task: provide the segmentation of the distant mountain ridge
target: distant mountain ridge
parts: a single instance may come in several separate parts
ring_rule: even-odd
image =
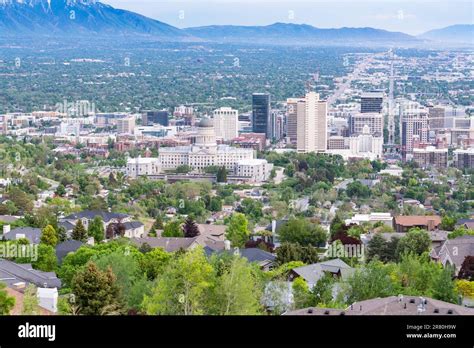
[[[474,24],[461,24],[457,25],[454,25],[443,28],[432,30],[418,36],[421,38],[437,41],[448,42],[460,42],[469,43],[474,45]]]
[[[407,34],[366,27],[364,28],[355,28],[323,29],[304,24],[280,23],[276,23],[268,26],[210,26],[198,27],[183,29],[188,33],[199,38],[216,41],[229,42],[264,42],[268,41],[279,42],[292,40],[296,43],[308,42],[306,43],[318,42],[323,43],[346,42],[352,40],[359,42],[375,41],[398,42],[417,41],[418,39]]]
[[[181,30],[169,25],[129,11],[118,9],[94,0],[0,0],[0,35],[11,36],[43,36],[100,34],[101,35],[147,35],[159,38],[174,40],[188,38],[188,34]]]
[[[374,45],[401,44],[414,45],[429,40],[455,42],[456,40],[466,42],[472,34],[472,25],[460,25],[431,31],[417,37],[402,33],[368,27],[362,28],[350,28],[324,29],[305,24],[277,23],[265,26],[246,26],[216,25],[181,29],[130,11],[115,8],[96,0],[0,0],[0,38],[11,37],[72,37],[99,38],[103,36],[114,37],[147,37],[172,42],[193,41],[203,41],[231,43],[276,44],[289,45],[293,44],[340,45]]]

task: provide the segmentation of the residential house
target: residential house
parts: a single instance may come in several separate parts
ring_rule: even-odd
[[[463,228],[474,230],[474,219],[459,219],[456,224],[456,227],[465,227]]]
[[[346,219],[345,222],[346,226],[355,225],[360,225],[364,223],[370,223],[374,224],[378,222],[382,222],[386,225],[390,226],[391,228],[393,225],[393,218],[390,213],[371,213],[369,214],[356,214],[350,219]]]
[[[18,264],[14,262],[2,259],[0,259],[0,282],[6,283],[6,285],[13,288],[18,287],[25,286],[31,283],[38,287],[51,288],[61,288],[61,280],[57,278],[56,274],[53,272],[43,272],[32,268],[31,264]]]
[[[434,215],[428,215],[426,216],[396,216],[394,219],[394,230],[397,232],[407,232],[413,228],[419,228],[431,231],[438,229],[441,224],[441,217]]]
[[[175,252],[179,250],[191,250],[198,246],[197,237],[193,238],[182,238],[160,237],[146,237],[142,238],[131,238],[131,242],[138,247],[148,244],[152,248],[161,248],[168,252]]]
[[[427,232],[430,238],[431,242],[431,248],[440,250],[439,249],[448,238],[448,232],[446,231],[436,230],[438,231],[429,231]],[[380,233],[377,232],[373,233],[368,233],[361,235],[361,240],[366,246],[374,236],[378,234],[383,237],[387,242],[392,238],[400,238],[404,237],[408,233],[396,233],[398,232],[390,233]]]
[[[98,216],[102,218],[104,226],[104,229],[107,229],[108,225],[112,223],[125,223],[131,221],[131,216],[126,214],[117,213],[102,211],[94,211],[86,210],[81,212],[72,214],[60,220],[60,226],[64,226],[69,236],[72,231],[78,220],[81,220],[85,228],[87,229],[89,224],[94,218]]]
[[[440,315],[444,316],[451,315],[474,315],[474,309],[430,298],[426,298],[414,296],[406,296],[400,295],[398,296],[392,296],[384,298],[378,298],[355,302],[345,309],[317,308],[313,307],[286,312],[284,315],[321,315],[325,316],[334,315],[395,315],[401,316],[410,315]]]
[[[62,260],[70,253],[77,251],[80,247],[84,245],[84,243],[80,241],[72,240],[67,240],[56,245],[56,255],[58,262],[58,263],[62,263]]]
[[[467,256],[474,256],[474,236],[465,235],[453,239],[449,239],[443,244],[438,253],[432,253],[432,257],[442,263],[443,266],[453,266],[455,269],[455,275],[458,274],[464,261]]]
[[[267,271],[271,270],[274,267],[276,256],[268,252],[258,248],[252,248],[242,249],[230,250],[230,243],[224,250],[213,250],[209,247],[205,247],[205,251],[207,255],[227,253],[229,254],[238,253],[242,257],[247,259],[251,263],[257,263],[262,270]]]
[[[3,239],[12,241],[25,238],[28,239],[31,244],[39,244],[41,239],[42,231],[40,228],[25,227],[21,227],[13,229],[14,230],[9,231],[9,225],[5,225],[4,228]]]
[[[143,223],[136,221],[129,221],[131,222],[126,222],[124,223],[125,229],[125,237],[130,238],[140,238],[144,236],[145,232]]]
[[[329,273],[338,278],[345,280],[353,273],[354,269],[348,265],[340,259],[334,259],[296,268],[290,271],[289,280],[292,281],[296,278],[299,277],[303,278],[307,283],[310,289],[314,287],[320,278],[321,279],[325,273]]]

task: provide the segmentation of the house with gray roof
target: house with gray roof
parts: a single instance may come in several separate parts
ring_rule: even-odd
[[[0,259],[0,282],[6,283],[8,287],[18,288],[20,283],[25,285],[25,286],[31,283],[38,287],[47,288],[61,288],[61,280],[57,278],[56,274],[53,272],[44,272],[33,269],[32,264],[19,264],[8,260]]]
[[[12,241],[25,238],[28,239],[31,244],[39,244],[41,239],[42,231],[40,228],[24,227],[20,227],[12,230],[8,232],[3,234],[3,239]]]
[[[337,315],[337,316],[344,315],[397,315],[401,316],[412,315],[440,315],[444,316],[455,315],[474,315],[474,309],[463,306],[429,298],[399,295],[400,296],[392,296],[384,298],[378,298],[355,302],[345,309],[324,308],[312,307],[287,312],[283,315],[320,315],[324,316]]]
[[[437,255],[431,255],[440,262],[441,262],[443,266],[453,266],[455,269],[455,274],[458,274],[464,261],[467,256],[474,256],[474,236],[469,235],[465,235],[452,239],[448,239],[442,246]]]
[[[104,229],[106,229],[110,223],[125,223],[131,221],[131,216],[126,214],[103,211],[99,211],[85,210],[78,213],[72,214],[60,220],[60,226],[66,227],[66,231],[71,232],[79,219],[87,230],[89,224],[94,218],[98,216],[102,218],[104,225]]]
[[[131,238],[131,242],[137,246],[137,247],[141,247],[142,245],[147,244],[152,248],[161,248],[168,252],[174,252],[180,250],[190,250],[198,246],[197,237],[193,238],[183,238],[161,237],[145,237],[143,238]]]
[[[74,240],[68,240],[61,243],[57,244],[55,249],[58,262],[59,263],[61,263],[64,258],[65,257],[70,253],[77,251],[80,247],[84,245],[84,243],[80,241]]]
[[[144,224],[138,221],[130,221],[124,223],[125,231],[125,237],[130,238],[140,238],[144,236],[145,232],[144,228]]]
[[[209,247],[207,245],[204,249],[207,255],[210,256],[213,254],[220,254],[225,253],[232,254],[238,252],[240,256],[247,259],[251,263],[257,263],[261,269],[267,271],[273,268],[275,262],[276,256],[270,253],[259,248],[251,248],[231,250],[226,249],[222,250],[213,250]]]
[[[340,259],[334,259],[296,268],[290,271],[289,280],[292,281],[296,278],[299,277],[303,278],[307,283],[310,289],[314,287],[320,278],[321,280],[325,273],[329,273],[336,277],[340,278],[344,280],[354,273],[354,269],[348,265]]]

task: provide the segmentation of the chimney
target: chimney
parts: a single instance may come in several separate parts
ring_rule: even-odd
[[[276,231],[276,220],[272,220],[272,234],[275,235]]]
[[[229,240],[225,240],[224,243],[224,249],[227,251],[231,250],[231,242]]]
[[[11,229],[11,226],[9,225],[4,225],[3,228],[3,234],[9,233]]]
[[[430,219],[427,223],[428,231],[433,231],[435,226],[434,220]]]

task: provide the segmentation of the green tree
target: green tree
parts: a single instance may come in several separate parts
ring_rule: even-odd
[[[227,182],[227,171],[225,167],[226,166],[221,166],[223,167],[220,167],[216,174],[217,178],[217,182],[219,183],[223,183]]]
[[[344,227],[344,223],[340,217],[339,215],[336,215],[332,221],[330,227],[330,232],[331,236],[333,236],[342,231]]]
[[[176,259],[169,263],[163,272],[158,278],[150,296],[145,296],[143,303],[143,307],[146,313],[150,315],[195,315],[206,314],[206,305],[208,292],[214,281],[214,272],[212,267],[209,263],[202,248],[198,247],[181,255]]]
[[[257,200],[255,200],[248,198],[246,198],[241,201],[240,205],[236,210],[237,212],[242,213],[255,221],[258,221],[263,215],[262,211],[263,209],[263,203]]]
[[[5,284],[0,282],[0,315],[8,315],[13,308],[15,304],[15,298],[8,295],[8,292],[5,290],[6,286]]]
[[[105,231],[103,221],[101,217],[97,216],[89,223],[88,228],[87,235],[91,237],[93,237],[95,242],[102,242],[105,238]]]
[[[352,276],[347,281],[348,287],[346,297],[347,295],[347,302],[351,303],[379,297],[386,297],[394,295],[397,295],[397,291],[391,278],[389,269],[382,263],[379,261],[371,261],[364,267],[356,270]]]
[[[41,237],[40,239],[41,243],[55,247],[57,244],[59,240],[58,235],[56,231],[53,226],[49,225],[47,225],[42,231]]]
[[[400,240],[397,236],[393,236],[388,242],[379,233],[375,233],[375,234],[372,238],[367,245],[368,249],[367,253],[367,257],[368,261],[372,260],[376,257],[383,262],[393,262],[397,261],[397,247]]]
[[[71,237],[72,240],[83,241],[84,243],[87,239],[87,232],[81,220],[79,219],[76,224],[72,232]]]
[[[303,246],[312,246],[316,247],[324,243],[327,239],[327,233],[321,226],[311,223],[307,220],[303,218],[292,218],[280,228],[278,232],[280,241],[283,243],[285,242],[290,243],[297,243]]]
[[[231,217],[228,225],[226,229],[226,237],[231,243],[232,247],[243,247],[248,240],[250,235],[250,232],[248,228],[248,221],[244,214],[238,213],[234,213]]]
[[[145,276],[140,272],[139,263],[137,259],[137,254],[141,258],[142,254],[132,253],[124,253],[123,250],[116,250],[109,254],[104,254],[94,259],[94,261],[99,269],[106,271],[110,266],[116,278],[116,285],[120,288],[122,297],[124,298],[127,309],[133,309],[138,310],[143,299],[144,293],[141,298],[137,298],[138,295],[135,290],[138,283],[140,287],[143,285],[142,280]]]
[[[442,218],[441,227],[442,229],[448,231],[454,231],[456,223],[456,219],[454,217],[447,215],[446,215]]]
[[[164,225],[162,216],[160,215],[158,215],[155,220],[154,225],[153,223],[153,228],[156,230],[162,230],[164,229]]]
[[[60,184],[56,189],[55,194],[58,196],[62,197],[66,194],[66,190],[64,185]]]
[[[317,263],[319,259],[317,248],[310,246],[304,247],[298,244],[285,242],[280,245],[276,250],[276,262],[280,265],[294,261],[301,261],[306,264],[310,264]]]
[[[80,309],[80,313],[84,315],[100,315],[120,313],[122,308],[120,289],[116,282],[116,277],[110,267],[105,271],[100,270],[94,262],[89,262],[84,269],[79,270],[72,280],[72,292],[75,296],[75,300]]]
[[[217,279],[210,298],[211,304],[210,313],[217,315],[255,315],[261,313],[261,307],[260,302],[261,290],[259,286],[259,282],[247,260],[238,256],[234,256],[231,261],[229,267],[225,267],[222,273]]]
[[[58,242],[63,242],[67,240],[68,239],[67,232],[65,228],[66,227],[60,226],[58,228]]]
[[[161,274],[163,270],[171,259],[171,254],[167,252],[161,248],[156,248],[144,254],[139,260],[141,272],[146,275],[149,280],[153,280],[157,278],[159,274]]]
[[[325,307],[325,305],[333,301],[333,289],[335,282],[334,277],[329,273],[324,273],[322,277],[318,280],[311,291],[312,299],[313,303],[317,306]]]
[[[33,268],[39,270],[46,272],[54,272],[57,267],[57,259],[54,247],[46,244],[38,244],[38,256],[37,260],[32,262]]]
[[[192,170],[192,168],[188,165],[181,165],[176,168],[175,172],[179,174],[186,174],[191,172]]]
[[[293,281],[292,285],[294,300],[294,305],[295,309],[299,309],[308,307],[313,305],[312,297],[307,283],[302,277],[298,277]]]
[[[25,290],[23,299],[22,314],[25,315],[38,315],[38,306],[39,304],[37,296],[37,289],[35,285],[33,284],[29,284]]]
[[[169,222],[168,222],[165,226],[161,236],[164,237],[177,237],[179,238],[184,237],[183,231],[181,227],[181,222],[177,220]]]
[[[433,294],[434,298],[443,301],[453,303],[458,303],[458,293],[456,289],[456,286],[453,280],[452,269],[447,267],[442,270],[437,278],[434,283],[433,288]]]
[[[400,238],[397,248],[397,254],[399,258],[403,255],[407,253],[413,253],[419,255],[430,250],[431,244],[431,240],[429,234],[424,230],[417,228],[412,228],[404,237]]]

